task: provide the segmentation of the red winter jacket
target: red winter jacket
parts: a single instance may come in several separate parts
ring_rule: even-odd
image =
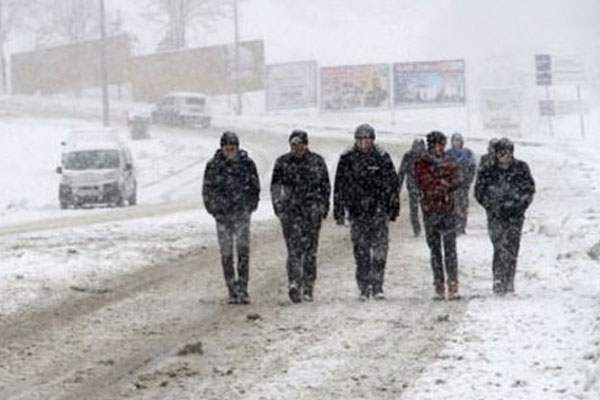
[[[455,204],[454,199],[454,190],[459,186],[460,180],[457,164],[454,159],[445,154],[442,158],[436,158],[432,154],[428,153],[415,161],[415,168],[416,182],[422,194],[421,203],[424,212],[432,212],[441,213],[454,211]]]

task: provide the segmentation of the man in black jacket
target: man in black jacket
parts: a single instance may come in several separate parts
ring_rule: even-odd
[[[485,208],[488,219],[488,232],[494,248],[493,261],[493,292],[501,295],[509,292],[514,292],[514,280],[522,230],[525,212],[531,203],[535,192],[535,184],[527,163],[514,158],[514,145],[509,139],[503,138],[494,144],[493,153],[496,162],[482,165],[478,171],[475,187],[475,196],[478,202]]]
[[[277,159],[273,171],[271,185],[271,197],[274,211],[280,220],[288,253],[287,266],[289,297],[295,303],[302,301],[313,301],[313,290],[317,272],[317,253],[321,221],[326,218],[329,210],[330,194],[331,189],[327,167],[323,158],[308,149],[308,136],[306,132],[301,130],[294,130],[289,137],[290,151]]]
[[[390,220],[395,220],[398,214],[398,179],[393,162],[388,153],[375,144],[375,129],[366,123],[357,127],[355,131],[355,145],[341,155],[338,163],[334,186],[334,216],[338,225],[343,225],[347,216],[350,222],[351,237],[357,267],[356,276],[361,300],[365,300],[372,296],[376,299],[384,299],[383,288],[384,274],[388,248],[388,225]]]
[[[406,186],[408,191],[410,214],[410,219],[414,235],[419,236],[421,229],[419,218],[419,203],[421,195],[420,190],[416,185],[414,164],[425,152],[425,143],[423,139],[414,139],[411,149],[404,154],[402,158],[398,174],[399,178],[399,191],[401,191],[404,180],[406,176]]]
[[[215,218],[225,280],[229,293],[228,303],[232,304],[237,303],[248,304],[250,300],[247,288],[249,276],[250,215],[257,209],[260,190],[259,178],[255,164],[246,151],[239,149],[239,140],[235,132],[225,131],[222,136],[220,142],[221,147],[208,162],[205,170],[202,193],[206,210]],[[234,242],[237,256],[237,280],[235,275],[233,254]]]

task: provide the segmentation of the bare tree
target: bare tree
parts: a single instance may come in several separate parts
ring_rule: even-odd
[[[99,0],[36,0],[39,4],[37,19],[39,23],[36,30],[36,47],[42,47],[66,43],[77,43],[85,40],[96,39],[100,36],[99,23]],[[122,32],[122,17],[119,10],[107,14],[107,35],[113,35]]]
[[[16,29],[25,27],[27,19],[28,11],[30,8],[30,4],[21,0],[0,0],[0,86],[1,84],[0,92],[5,94],[8,90],[7,65],[6,51],[5,47],[11,35]]]
[[[163,40],[158,44],[158,50],[173,50],[187,47],[187,36],[188,30],[193,23],[195,28],[209,30],[213,28],[216,23],[224,19],[230,19],[232,15],[232,0],[150,0],[149,6],[142,14],[143,17],[155,23],[159,24],[165,33]]]

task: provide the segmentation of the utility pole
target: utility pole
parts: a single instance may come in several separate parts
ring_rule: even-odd
[[[109,125],[109,107],[108,84],[107,57],[107,42],[105,20],[105,13],[104,0],[100,0],[100,31],[101,35],[100,46],[100,72],[101,76],[102,98],[102,108],[103,126],[108,127]]]
[[[234,72],[235,88],[237,100],[236,115],[241,115],[243,111],[242,98],[240,84],[239,80],[240,76],[239,48],[239,36],[238,13],[238,0],[233,0],[234,4],[234,42],[235,40],[234,49]]]

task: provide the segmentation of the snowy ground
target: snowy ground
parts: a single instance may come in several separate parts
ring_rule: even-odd
[[[596,283],[599,264],[586,253],[600,238],[600,196],[598,142],[542,141],[517,143],[516,155],[530,164],[538,190],[526,220],[517,276],[517,295],[496,298],[491,293],[491,247],[486,232],[484,214],[473,200],[468,234],[458,239],[462,301],[457,304],[430,304],[430,277],[424,240],[409,237],[406,201],[392,238],[387,283],[388,301],[382,304],[356,302],[350,254],[344,256],[349,265],[338,266],[337,253],[350,249],[335,238],[346,238],[344,229],[326,225],[320,255],[322,261],[315,307],[288,307],[283,289],[284,280],[267,269],[269,255],[254,257],[265,261],[255,269],[263,280],[255,284],[252,309],[264,316],[260,322],[226,341],[219,333],[235,316],[236,310],[212,304],[223,297],[221,282],[205,283],[207,292],[202,295],[208,309],[216,308],[223,318],[214,317],[204,339],[213,344],[202,360],[217,378],[199,378],[203,369],[178,375],[178,386],[145,385],[145,391],[121,394],[136,398],[308,398],[497,399],[598,399],[600,386],[589,373],[600,360],[600,294]],[[62,119],[7,112],[0,121],[0,167],[3,191],[0,203],[0,327],[4,326],[17,338],[11,324],[19,315],[83,292],[101,293],[115,277],[144,271],[151,265],[169,265],[203,258],[205,249],[215,246],[213,222],[201,207],[200,185],[204,164],[215,150],[220,130],[195,131],[156,127],[150,140],[130,141],[138,167],[139,206],[120,209],[101,208],[60,211],[56,197],[60,143],[71,128],[94,123],[69,117]],[[349,132],[360,116],[353,115],[339,123],[331,116],[293,119],[285,117],[221,118],[218,124],[240,130],[243,144],[257,162],[263,186],[260,209],[254,218],[259,248],[278,238],[267,190],[274,157],[286,150],[285,139],[292,125],[308,127],[313,149],[325,155],[332,174],[340,152],[352,142]],[[29,387],[44,386],[31,377],[37,371],[20,368],[11,343],[0,354],[0,375],[11,377],[4,385],[0,379],[0,398],[32,398],[14,382],[24,381]],[[381,133],[377,140],[392,149],[396,165],[413,136],[406,134]],[[222,366],[244,356],[256,363],[238,369],[246,372],[242,377]],[[467,137],[467,144],[480,154],[484,150],[487,138]],[[416,365],[409,376],[393,376],[403,363]],[[429,342],[403,339],[434,329]],[[398,126],[375,120],[376,126],[387,132],[398,131]],[[416,307],[421,310],[420,319],[398,311]],[[164,357],[146,367],[160,370],[169,359]],[[270,352],[262,353],[258,345],[266,338]],[[77,393],[68,385],[59,398]],[[283,267],[282,254],[270,256]],[[205,276],[219,279],[218,271]],[[372,346],[382,336],[381,347]],[[121,136],[128,137],[124,127],[120,128]],[[448,329],[437,330],[447,322]]]

